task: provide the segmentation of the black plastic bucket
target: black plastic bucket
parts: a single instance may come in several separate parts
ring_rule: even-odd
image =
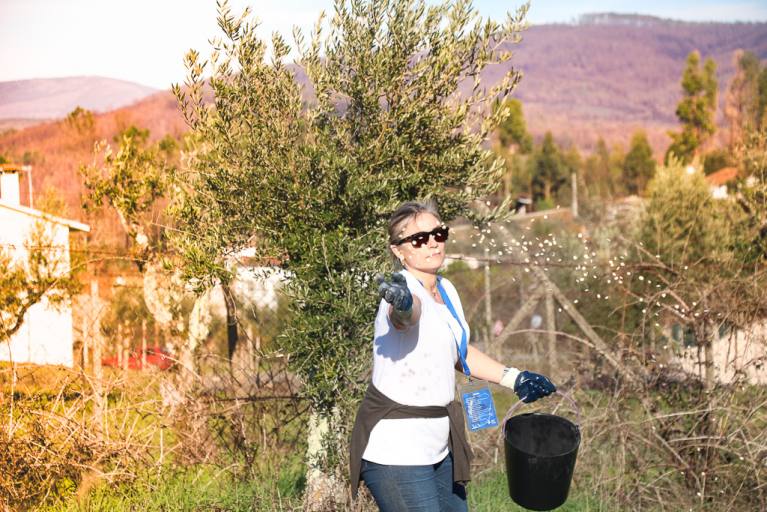
[[[552,510],[562,505],[567,499],[581,437],[579,426],[564,418],[556,415],[535,412],[514,416],[504,421],[504,434],[505,458],[509,493],[512,500],[519,505],[528,509],[539,511]]]

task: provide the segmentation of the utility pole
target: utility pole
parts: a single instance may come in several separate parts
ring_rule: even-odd
[[[577,183],[577,177],[575,172],[571,173],[572,188],[572,196],[571,209],[573,218],[578,218],[578,206]]]
[[[101,314],[101,303],[99,298],[98,281],[95,279],[91,281],[90,306],[91,329],[89,329],[92,346],[92,357],[93,389],[95,397],[93,412],[97,422],[97,426],[98,433],[102,433],[105,423],[105,408],[103,390],[103,377],[101,360],[102,358],[102,339],[100,326]]]
[[[485,303],[485,317],[487,348],[488,352],[498,357],[500,354],[495,352],[500,348],[493,343],[492,326],[492,313],[491,290],[490,263],[490,253],[489,248],[485,247],[484,251],[485,261],[484,269]]]
[[[548,345],[548,353],[549,371],[552,376],[557,371],[556,332],[556,325],[555,318],[554,301],[552,289],[552,283],[544,283],[545,291],[546,327],[547,331]]]

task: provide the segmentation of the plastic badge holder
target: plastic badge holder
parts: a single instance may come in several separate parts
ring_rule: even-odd
[[[498,419],[491,392],[487,385],[476,384],[470,381],[468,384],[461,386],[460,391],[461,398],[468,427],[471,432],[487,428],[498,426]]]

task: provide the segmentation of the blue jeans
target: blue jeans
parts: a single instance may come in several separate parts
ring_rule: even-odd
[[[381,512],[407,512],[411,511],[428,512],[467,512],[466,488],[462,485],[453,483],[453,463],[452,456],[450,453],[443,461],[432,465],[406,466],[384,465],[362,460],[361,476],[374,498]]]

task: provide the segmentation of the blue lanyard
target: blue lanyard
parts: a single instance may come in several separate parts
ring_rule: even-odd
[[[447,293],[442,286],[440,277],[437,278],[437,287],[441,297],[451,314],[458,323],[461,328],[462,333],[460,345],[457,339],[454,338],[456,342],[458,355],[464,373],[467,377],[471,375],[466,359],[467,355],[467,334],[462,322],[458,316],[454,307],[451,302]]]

